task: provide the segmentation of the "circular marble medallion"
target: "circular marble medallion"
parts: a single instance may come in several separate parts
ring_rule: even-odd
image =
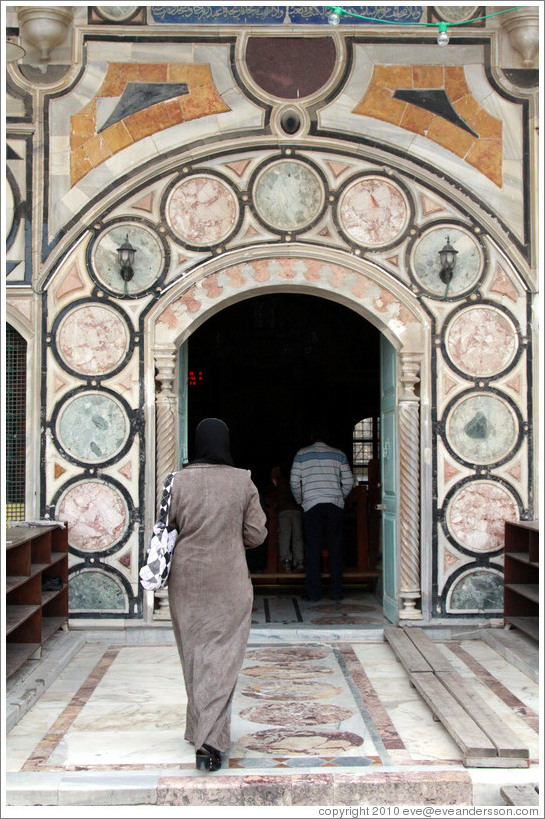
[[[239,213],[238,201],[234,193],[226,183],[216,177],[203,174],[199,174],[187,178],[174,187],[167,198],[166,207],[166,219],[174,234],[184,243],[198,247],[209,247],[217,244],[227,238],[236,225]]]
[[[257,649],[250,649],[245,655],[247,659],[254,660],[264,663],[279,663],[295,661],[299,663],[305,661],[310,661],[318,659],[324,659],[328,652],[320,649],[312,648],[305,646],[299,647],[269,647]]]
[[[479,393],[461,399],[453,408],[449,414],[446,425],[446,432],[448,443],[454,452],[465,461],[474,464],[490,464],[498,462],[507,456],[516,445],[519,431],[517,418],[513,410],[506,401],[495,395],[486,393]]]
[[[270,681],[252,684],[242,690],[242,694],[246,696],[261,699],[284,701],[295,700],[313,700],[334,697],[341,693],[341,689],[329,683],[323,682],[312,682],[307,680],[293,679],[286,681],[278,679]]]
[[[259,731],[250,736],[241,737],[239,741],[242,746],[252,750],[277,756],[293,756],[302,755],[307,756],[334,757],[345,753],[351,749],[362,745],[364,741],[362,737],[351,732],[303,729],[293,730],[279,728]]]
[[[56,426],[57,437],[66,451],[78,460],[90,463],[95,463],[108,460],[118,453],[126,442],[129,431],[128,419],[120,403],[107,395],[94,392],[85,392],[69,400],[59,413]]]
[[[478,16],[479,6],[435,6],[434,8],[441,20],[445,21],[445,22],[458,23],[474,19]]]
[[[509,491],[498,483],[489,481],[472,481],[464,486],[455,493],[447,509],[446,520],[449,531],[459,544],[472,552],[483,553],[494,552],[504,547],[504,524],[506,520],[519,520],[519,510],[515,499]]]
[[[97,611],[122,611],[127,610],[127,598],[120,584],[104,572],[95,570],[86,570],[70,575],[68,587],[70,611]]]
[[[129,223],[121,223],[105,229],[96,237],[91,250],[91,265],[98,280],[108,290],[116,294],[136,294],[147,290],[153,285],[163,270],[165,257],[164,249],[160,240],[152,230],[139,224]],[[126,283],[121,276],[117,249],[127,241],[135,248],[132,279]]]
[[[57,333],[57,348],[62,360],[71,370],[88,375],[101,375],[111,372],[123,361],[129,347],[129,332],[127,326],[121,319],[117,311],[109,307],[95,304],[86,304],[74,308],[61,320]]]
[[[6,238],[10,234],[13,224],[15,211],[14,196],[12,188],[8,180],[6,180],[5,189],[5,205],[4,205],[6,217],[5,223],[6,225]]]
[[[474,570],[463,575],[454,583],[447,597],[447,609],[454,611],[469,611],[474,612],[497,611],[503,611],[503,577],[499,572],[490,570]]]
[[[258,677],[265,676],[270,676],[281,672],[282,678],[289,679],[297,678],[301,679],[308,678],[314,678],[319,675],[329,674],[333,673],[332,669],[324,666],[311,665],[301,666],[298,661],[287,662],[277,663],[272,665],[262,664],[244,668],[241,673],[246,676]]]
[[[259,173],[254,184],[253,199],[255,207],[262,221],[276,230],[295,231],[303,229],[312,223],[319,215],[323,207],[325,199],[323,185],[318,173],[305,163],[294,160],[281,160],[269,165]]]
[[[299,702],[288,702],[284,703],[269,703],[255,706],[245,709],[240,712],[241,717],[252,722],[290,726],[296,725],[312,725],[334,723],[338,723],[353,716],[354,712],[348,709],[327,703],[308,704]]]
[[[125,501],[117,489],[105,483],[91,480],[72,485],[63,495],[58,504],[56,519],[67,521],[70,545],[84,552],[99,552],[108,549],[122,537],[129,522],[129,512]]]
[[[455,367],[465,374],[476,377],[490,377],[507,369],[514,359],[518,351],[519,341],[515,325],[506,314],[495,308],[486,306],[475,306],[463,310],[455,315],[445,334],[446,352]]]
[[[410,208],[407,196],[398,185],[380,176],[369,176],[351,183],[340,197],[338,208],[339,223],[347,235],[354,241],[363,246],[374,248],[390,245],[400,239],[407,227],[410,217]]]
[[[424,232],[415,242],[411,250],[410,266],[416,278],[425,290],[436,296],[444,296],[446,288],[445,284],[441,281],[439,274],[441,267],[439,253],[449,239],[451,246],[457,251],[456,262],[451,282],[448,291],[448,297],[458,296],[470,290],[478,281],[483,271],[484,265],[484,254],[478,241],[468,232],[461,228],[448,225],[440,227],[435,226]]]
[[[121,22],[126,20],[133,16],[139,7],[137,6],[119,6],[113,5],[111,6],[97,6],[97,10],[102,17],[113,22]]]

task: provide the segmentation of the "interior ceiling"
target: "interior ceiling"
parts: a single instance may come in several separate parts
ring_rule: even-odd
[[[252,298],[222,310],[193,333],[188,342],[188,370],[190,374],[188,389],[189,426],[188,431],[189,457],[193,454],[192,445],[195,426],[204,417],[221,417],[231,429],[232,450],[237,466],[251,469],[255,482],[262,486],[267,483],[271,468],[281,462],[290,463],[297,449],[310,443],[310,427],[315,420],[325,419],[331,431],[330,443],[344,449],[350,459],[353,426],[362,418],[379,414],[379,331],[367,321],[346,307],[322,298],[297,294],[273,294]]]

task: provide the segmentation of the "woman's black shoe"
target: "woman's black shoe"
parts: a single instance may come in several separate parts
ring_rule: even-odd
[[[215,771],[221,768],[222,764],[222,759],[221,752],[209,745],[205,744],[196,752],[196,767],[198,770],[211,771]]]

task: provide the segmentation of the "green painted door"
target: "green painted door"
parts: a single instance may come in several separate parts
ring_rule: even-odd
[[[188,459],[188,343],[184,342],[179,349],[178,366],[178,449],[179,456],[178,469],[181,469]]]
[[[381,335],[381,468],[382,490],[382,550],[383,584],[383,613],[392,623],[398,621],[397,583],[397,477],[396,438],[396,349]]]

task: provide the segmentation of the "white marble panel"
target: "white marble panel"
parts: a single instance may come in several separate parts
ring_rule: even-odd
[[[106,40],[88,43],[88,58],[90,63],[100,60],[110,62],[131,62],[134,58],[134,45],[131,41]]]
[[[391,43],[358,44],[356,48],[365,49],[371,62],[378,64],[389,65],[393,64],[400,65],[460,65],[467,66],[472,64],[481,65],[484,60],[484,47],[480,45],[459,45],[454,49],[437,47],[436,38],[430,38],[429,45],[419,43],[411,44],[404,43],[402,48],[398,48],[394,51]]]
[[[259,127],[263,124],[265,112],[249,100],[243,98],[238,90],[232,89],[222,94],[223,103],[232,110],[222,113],[218,118],[218,125],[222,131],[228,131],[240,128],[242,121],[245,128]]]
[[[63,196],[62,200],[55,202],[50,202],[49,213],[49,237],[52,238],[58,230],[62,227],[64,223],[70,219],[88,204],[90,197],[75,186]]]
[[[115,766],[121,757],[130,765],[160,764],[166,759],[174,765],[186,762],[194,762],[194,748],[180,741],[183,734],[183,725],[167,730],[155,731],[153,723],[149,723],[147,727],[139,731],[125,731],[117,730],[100,732],[92,731],[79,732],[75,730],[70,730],[48,759],[51,765],[72,766],[106,765]]]
[[[502,122],[502,131],[503,153],[504,159],[510,158],[522,159],[523,153],[522,106],[501,96],[491,87],[486,74],[484,65],[465,66],[465,73],[468,86],[474,97],[489,114]]]
[[[96,196],[98,191],[103,191],[109,187],[113,182],[111,170],[108,166],[106,162],[104,162],[83,177],[77,184],[78,189],[90,199]],[[69,177],[65,177],[66,181],[66,187],[70,187],[71,182]]]
[[[353,134],[363,134],[367,138],[371,138],[384,143],[393,145],[399,150],[403,150],[410,153],[416,138],[415,134],[384,121],[380,121],[369,117],[353,114],[352,111],[356,103],[351,103],[349,108],[342,99],[335,102],[327,108],[319,111],[319,120],[320,128],[333,130],[337,132],[345,132]],[[430,142],[426,140],[427,150],[427,157],[429,162]]]
[[[68,136],[53,136],[50,140],[50,172],[52,175],[59,174],[65,174],[70,162],[70,141]]]

